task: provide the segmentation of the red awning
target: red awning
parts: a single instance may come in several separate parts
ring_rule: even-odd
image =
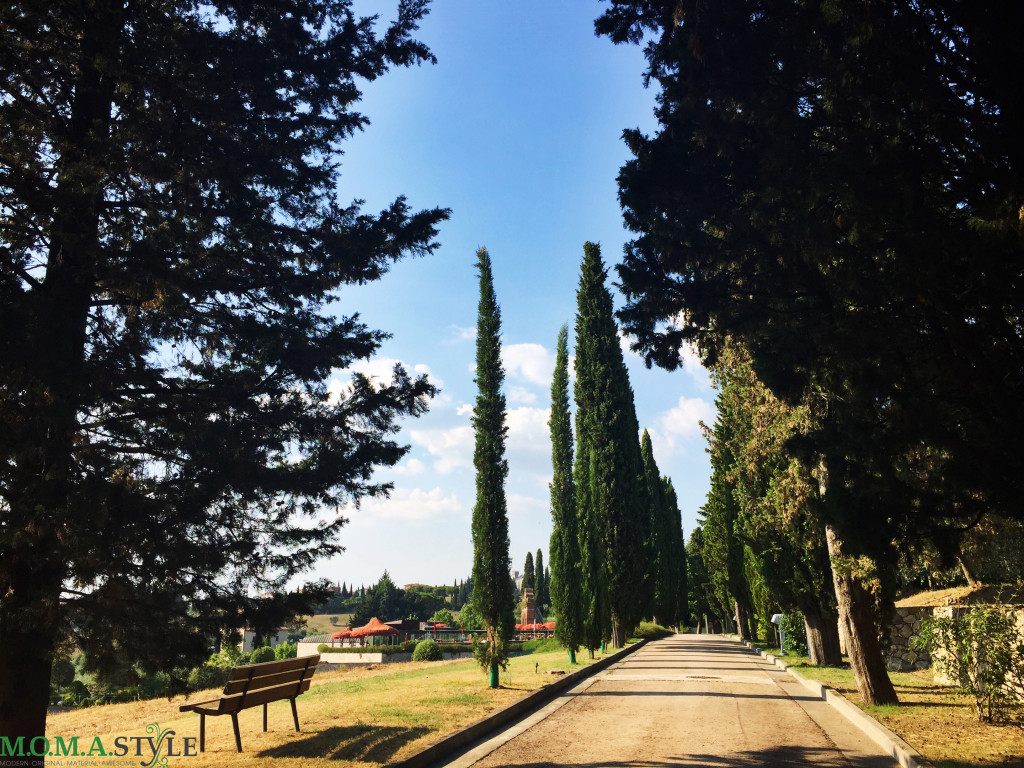
[[[352,632],[350,628],[346,627],[346,628],[342,630],[331,635],[331,639],[343,639],[351,636]]]
[[[399,635],[399,631],[393,627],[387,625],[380,621],[377,617],[373,617],[366,625],[354,629],[350,632],[352,637]]]

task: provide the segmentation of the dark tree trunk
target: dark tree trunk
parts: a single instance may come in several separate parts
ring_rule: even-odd
[[[45,735],[46,719],[54,645],[59,619],[59,590],[55,588],[50,595],[40,594],[38,587],[27,579],[20,584],[13,585],[15,590],[0,603],[0,735],[8,738],[13,746],[18,738],[24,737],[24,761],[18,757],[5,757],[5,765],[44,766],[44,757],[30,757],[33,739]],[[32,576],[53,576],[33,571]]]
[[[816,666],[840,666],[842,662],[838,622],[838,615],[833,611],[810,608],[803,610],[804,621],[807,635],[810,663]]]
[[[897,704],[899,700],[887,673],[878,636],[878,623],[873,601],[870,595],[844,562],[849,559],[843,549],[843,542],[832,525],[825,527],[828,548],[833,567],[833,578],[841,623],[845,637],[847,652],[859,692],[865,703],[870,705]]]
[[[957,561],[968,583],[969,587],[974,588],[982,586],[982,582],[976,577],[974,570],[967,561],[965,557],[962,554],[957,556]]]
[[[749,615],[745,606],[734,600],[734,614],[736,622],[737,630],[740,639],[747,641],[752,640],[749,623]]]
[[[613,617],[611,643],[612,648],[623,648],[626,643],[626,633],[625,628],[617,619]]]

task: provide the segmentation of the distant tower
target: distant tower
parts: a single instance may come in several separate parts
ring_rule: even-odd
[[[534,624],[536,620],[535,612],[534,591],[532,588],[526,588],[523,594],[521,614],[521,624]]]

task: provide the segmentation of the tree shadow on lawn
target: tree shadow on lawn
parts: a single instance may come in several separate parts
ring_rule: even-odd
[[[362,725],[340,727],[330,727],[304,738],[261,751],[257,756],[278,758],[295,757],[317,758],[372,763],[385,763],[404,746],[431,732],[430,728]]]

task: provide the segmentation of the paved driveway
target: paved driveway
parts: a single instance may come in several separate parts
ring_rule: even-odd
[[[527,719],[447,764],[453,768],[512,766],[564,766],[656,768],[662,766],[854,766],[858,768],[890,768],[896,765],[856,728],[786,674],[734,640],[712,635],[679,635],[650,644],[566,693]]]

